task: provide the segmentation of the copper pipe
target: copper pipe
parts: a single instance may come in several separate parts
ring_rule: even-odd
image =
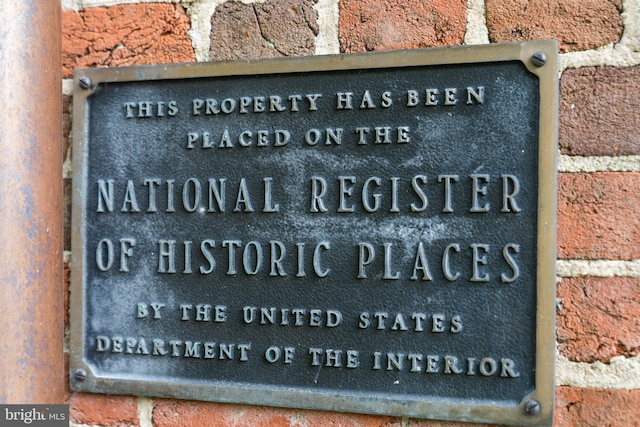
[[[63,319],[63,282],[62,167],[61,21],[60,0],[14,0],[0,7],[0,403],[61,404],[64,396]]]

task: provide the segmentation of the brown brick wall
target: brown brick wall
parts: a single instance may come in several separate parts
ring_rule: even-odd
[[[196,61],[194,35],[199,5],[211,2],[192,0],[169,3],[125,4],[63,11],[63,74],[66,79],[78,68]],[[588,66],[563,70],[560,79],[559,142],[561,154],[571,156],[619,156],[640,155],[640,64],[612,66],[611,62],[592,60]],[[271,427],[318,426],[487,427],[479,424],[416,420],[391,417],[162,399],[145,399],[143,404],[152,406],[148,420],[140,421],[141,399],[134,396],[111,396],[67,391],[72,423],[93,426],[151,425],[158,426],[258,426]],[[640,260],[640,167],[630,172],[560,172],[558,186],[558,257],[562,260]],[[563,278],[558,285],[558,347],[560,356],[572,362],[607,363],[614,357],[632,358],[640,353],[640,280],[636,277],[586,277]],[[337,2],[337,49],[343,53],[462,45],[467,31],[467,0],[341,0]],[[623,41],[624,19],[622,0],[560,0],[542,1],[485,0],[486,28],[490,42],[508,42],[552,38],[558,40],[560,52],[578,54],[597,49],[610,49]],[[213,60],[312,55],[316,53],[316,38],[322,31],[316,6],[319,0],[270,0],[256,3],[232,1],[219,4],[206,24],[210,25],[208,55]],[[640,426],[640,390],[605,389],[562,385],[557,388],[555,426]],[[65,250],[70,250],[71,176],[65,177]],[[71,97],[65,96],[63,122],[68,149]],[[627,0],[627,7],[640,7],[640,0]],[[68,287],[68,267],[64,279]]]
[[[558,255],[560,259],[606,259],[629,260],[640,258],[640,197],[637,191],[640,180],[640,173],[621,173],[599,172],[597,173],[560,173],[558,181]]]
[[[136,397],[104,395],[88,393],[73,393],[69,399],[71,421],[78,424],[108,426],[139,425]]]
[[[158,427],[170,427],[179,425],[185,427],[197,427],[206,425],[213,427],[223,427],[235,425],[263,427],[292,427],[298,425],[302,425],[310,427],[339,426],[344,427],[380,427],[384,426],[393,427],[400,427],[400,420],[389,417],[349,414],[344,414],[292,409],[282,409],[254,406],[171,400],[167,399],[159,399],[156,404],[153,415],[153,424]]]
[[[585,156],[607,156],[636,155],[640,154],[640,113],[640,100],[636,95],[640,90],[640,67],[617,67],[605,66],[566,70],[562,76],[560,88],[560,112],[559,143],[562,154]]]
[[[640,422],[640,390],[613,390],[591,389],[572,387],[558,387],[557,394],[555,421],[554,425],[559,426],[593,427],[610,426],[637,426]]]
[[[183,6],[168,4],[135,4],[108,7],[91,8],[78,12],[63,12],[62,20],[63,77],[71,77],[73,70],[77,68],[135,65],[158,63],[187,62],[196,60],[187,32],[191,28]]]
[[[558,41],[560,52],[567,52],[594,49],[620,40],[623,29],[621,0],[556,0],[542,1],[486,0],[486,18],[491,42],[506,42],[547,39],[554,39]]]
[[[564,279],[559,283],[557,294],[561,301],[558,313],[558,341],[560,353],[570,360],[580,362],[592,362],[597,361],[608,363],[612,357],[619,356],[631,357],[640,354],[640,278],[617,277],[609,278],[580,277]]]
[[[211,20],[211,48],[210,52],[211,60],[227,60],[257,58],[267,58],[287,56],[301,56],[312,55],[315,51],[315,37],[318,33],[317,16],[311,0],[273,0],[260,4],[245,4],[233,2],[226,2],[217,8]]]
[[[339,2],[340,12],[340,46],[342,52],[360,52],[381,50],[406,49],[460,45],[464,38],[466,19],[466,0],[444,0],[420,2],[410,2],[399,0],[364,1],[356,0],[344,0]]]

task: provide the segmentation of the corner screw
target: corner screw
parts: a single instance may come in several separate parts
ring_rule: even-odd
[[[86,378],[86,371],[82,369],[77,369],[74,374],[74,378],[78,381],[84,381]]]
[[[528,415],[534,416],[539,415],[541,411],[541,407],[539,402],[535,400],[530,400],[525,403],[524,407],[525,411]]]
[[[78,83],[81,89],[86,90],[91,88],[91,82],[90,78],[86,77],[80,77],[80,80],[79,78]]]
[[[531,60],[534,66],[539,67],[540,67],[544,66],[547,60],[546,54],[542,52],[536,52],[531,58]]]

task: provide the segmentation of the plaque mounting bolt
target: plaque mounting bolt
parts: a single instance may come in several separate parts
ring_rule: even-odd
[[[547,55],[543,52],[536,52],[531,58],[531,60],[534,66],[539,67],[540,67],[544,66],[547,60]]]
[[[541,411],[541,407],[539,402],[535,400],[529,400],[525,403],[524,407],[525,411],[528,415],[534,416],[539,415]]]
[[[87,375],[85,370],[81,369],[77,369],[74,373],[74,378],[78,381],[83,381],[85,380]]]
[[[84,76],[79,78],[78,83],[81,89],[86,90],[91,88],[91,83],[92,85],[91,79],[88,77]]]

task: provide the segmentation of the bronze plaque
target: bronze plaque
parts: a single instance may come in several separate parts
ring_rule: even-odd
[[[156,396],[429,418],[528,425],[550,425],[553,411],[557,93],[556,45],[552,41],[516,44],[286,59],[84,70],[76,72],[74,95],[74,184],[71,319],[71,385],[74,390]]]

